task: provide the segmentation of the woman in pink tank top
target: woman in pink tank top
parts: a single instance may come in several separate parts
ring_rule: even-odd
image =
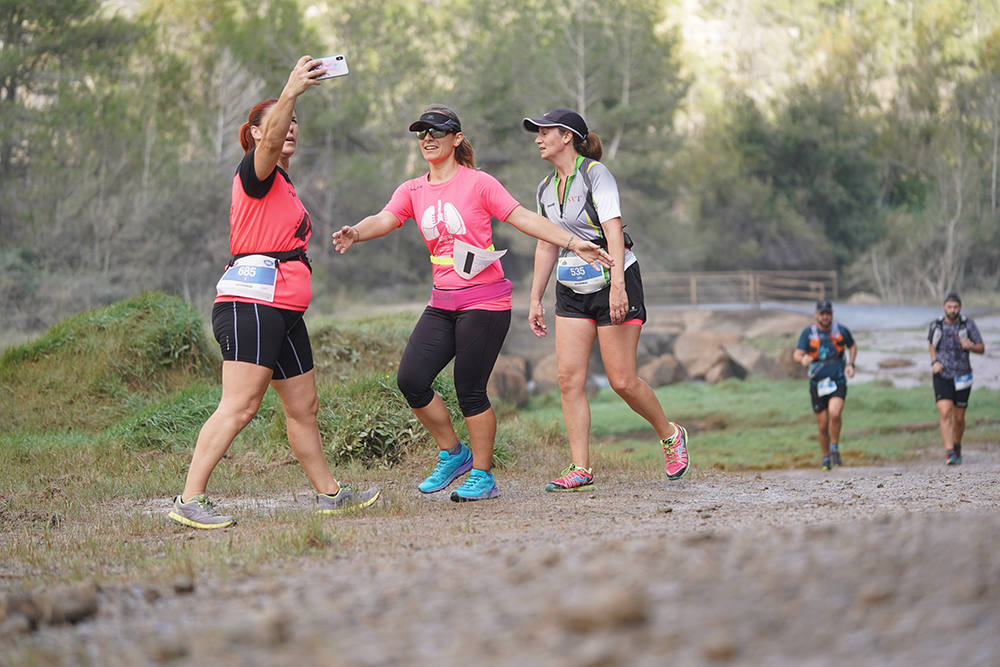
[[[269,386],[277,392],[285,413],[289,444],[316,491],[316,510],[328,515],[375,502],[381,493],[376,487],[360,492],[336,482],[326,462],[317,421],[318,399],[311,347],[303,316],[310,300],[310,270],[304,253],[311,233],[311,221],[295,192],[287,172],[300,135],[294,106],[297,98],[312,86],[321,85],[317,78],[325,72],[319,60],[303,55],[292,70],[279,98],[257,103],[239,132],[245,155],[233,180],[230,249],[234,257],[217,286],[218,295],[213,310],[213,330],[223,356],[221,401],[199,432],[183,492],[175,498],[168,518],[184,525],[201,529],[225,528],[237,523],[232,516],[219,513],[205,493],[209,477],[236,437],[255,415]]]

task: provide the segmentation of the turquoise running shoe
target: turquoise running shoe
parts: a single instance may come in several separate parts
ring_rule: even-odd
[[[450,455],[446,450],[440,450],[438,456],[438,463],[432,474],[419,484],[418,488],[423,493],[433,493],[444,489],[452,483],[456,478],[472,469],[473,459],[470,448],[459,442],[461,448],[458,454]]]
[[[491,473],[476,469],[472,469],[466,481],[451,494],[450,499],[456,502],[463,502],[481,500],[492,498],[499,496],[500,492]]]

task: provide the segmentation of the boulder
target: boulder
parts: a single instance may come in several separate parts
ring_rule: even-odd
[[[686,331],[678,336],[674,345],[674,355],[683,366],[690,377],[696,379],[704,378],[709,370],[721,362],[728,362],[729,358],[725,351],[723,346],[737,343],[741,339],[738,334],[707,331]]]
[[[706,383],[714,384],[730,377],[745,378],[745,371],[729,359],[727,358],[712,366],[705,374],[704,379]]]
[[[526,406],[528,398],[526,362],[523,358],[507,355],[500,355],[497,360],[492,373],[487,384],[487,392],[489,396],[514,403],[519,407]]]
[[[808,369],[799,363],[795,362],[793,357],[795,346],[789,346],[782,351],[779,357],[778,362],[781,368],[787,373],[789,378],[804,378],[808,377]]]
[[[553,353],[542,358],[533,365],[531,373],[531,379],[533,383],[533,393],[538,394],[542,394],[558,388],[558,371],[556,355]]]
[[[686,380],[686,373],[684,368],[672,354],[663,354],[642,365],[638,370],[638,375],[652,387],[658,387],[680,382]]]
[[[773,379],[780,379],[788,377],[787,373],[777,361],[769,358],[757,347],[748,343],[742,342],[724,346],[725,351],[733,363],[741,369],[743,378],[749,374],[757,374]]]

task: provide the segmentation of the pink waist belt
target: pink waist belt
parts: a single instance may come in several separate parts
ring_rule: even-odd
[[[432,295],[429,303],[431,307],[452,311],[512,295],[513,286],[510,280],[503,279],[498,281],[460,289],[450,290],[432,289]]]

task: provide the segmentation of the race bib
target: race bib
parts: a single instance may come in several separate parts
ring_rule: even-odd
[[[826,378],[818,382],[817,387],[817,395],[821,397],[829,395],[837,391],[837,383],[830,378]]]
[[[971,387],[973,383],[973,373],[969,373],[964,375],[956,377],[954,381],[955,385],[955,391],[961,391],[967,389]]]
[[[574,253],[568,253],[559,257],[557,267],[557,282],[571,289],[578,294],[589,294],[602,290],[610,284],[610,272],[603,267],[591,265]]]
[[[275,259],[264,255],[249,255],[236,260],[225,272],[217,284],[217,296],[236,296],[255,299],[269,302],[273,302],[277,272],[277,263]]]

